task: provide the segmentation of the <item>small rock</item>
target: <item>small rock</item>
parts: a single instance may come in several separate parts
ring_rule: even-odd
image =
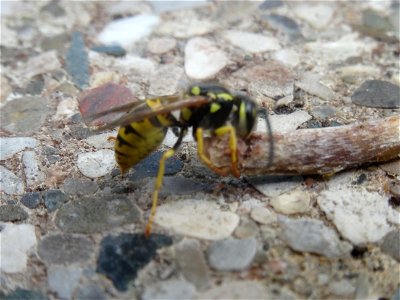
[[[27,187],[34,188],[39,185],[42,184],[45,180],[45,175],[39,168],[39,163],[37,159],[36,155],[34,151],[25,151],[23,155],[22,160],[24,166],[24,170],[26,181],[26,183]]]
[[[193,299],[195,295],[196,291],[195,287],[191,284],[183,280],[173,279],[165,281],[157,282],[146,287],[142,295],[141,299],[145,300],[156,299]]]
[[[110,149],[114,148],[115,141],[114,143],[114,141],[109,139],[109,138],[117,136],[117,131],[112,131],[114,132],[109,132],[91,136],[86,139],[85,142],[94,147],[98,149]]]
[[[21,201],[22,204],[31,209],[34,209],[38,207],[38,206],[41,202],[41,197],[39,192],[34,192],[30,193],[27,193],[22,196]]]
[[[171,195],[185,195],[192,194],[198,192],[211,192],[210,186],[196,180],[179,176],[169,176],[164,178],[163,185],[160,195],[164,197]]]
[[[358,64],[354,65],[353,65],[341,67],[336,69],[339,75],[342,79],[344,81],[347,83],[355,83],[359,80],[367,78],[370,79],[377,78],[379,77],[381,73],[378,67]]]
[[[6,223],[0,233],[1,247],[2,247],[1,251],[2,263],[0,264],[0,268],[3,272],[8,273],[18,273],[22,272],[26,269],[27,265],[28,255],[30,249],[35,246],[37,242],[35,232],[35,227],[31,225],[27,224],[21,224],[17,225],[10,223]]]
[[[23,92],[24,94],[31,95],[39,95],[42,93],[45,84],[44,79],[42,75],[37,75],[30,80],[28,84],[25,88]]]
[[[257,248],[257,242],[255,238],[249,238],[240,240],[230,239],[213,242],[207,249],[207,254],[208,260],[210,264],[214,269],[224,271],[234,271],[243,270],[249,267],[253,260],[255,256]]]
[[[297,176],[293,177],[283,176],[270,176],[266,177],[252,177],[246,178],[249,180],[250,184],[254,186],[257,190],[266,196],[271,197],[275,197],[279,195],[294,189],[300,185],[303,181],[302,177]]]
[[[156,255],[159,248],[171,245],[172,241],[170,237],[163,235],[153,234],[148,238],[141,234],[131,234],[123,233],[117,236],[106,236],[102,241],[99,255],[97,263],[97,272],[101,273],[111,279],[115,286],[120,291],[126,291],[128,288],[128,284],[136,278],[137,272],[149,263]]]
[[[153,53],[154,54],[163,54],[168,52],[172,50],[176,47],[177,43],[175,39],[166,37],[162,37],[158,38],[154,38],[150,40],[147,46],[149,51]]]
[[[358,279],[357,277],[357,281],[355,291],[354,295],[355,294],[353,299],[366,299],[371,298],[369,295],[371,284],[368,278],[369,276],[367,272],[363,273],[360,273]]]
[[[259,9],[264,10],[268,10],[274,8],[280,7],[284,5],[283,1],[279,0],[265,0],[259,5]]]
[[[58,70],[62,68],[61,64],[57,56],[57,52],[55,50],[51,50],[29,59],[27,63],[23,66],[25,67],[19,71],[25,78],[29,79],[37,75],[49,73]]]
[[[82,274],[82,268],[75,266],[70,266],[50,265],[47,270],[48,285],[51,290],[56,293],[59,298],[64,299],[71,299],[74,291],[78,285]]]
[[[295,40],[302,37],[301,29],[300,28],[296,22],[296,21],[288,17],[282,15],[274,14],[270,14],[265,17],[268,23],[268,26],[275,30],[276,30],[285,34],[288,36],[290,40]]]
[[[29,96],[27,97],[18,98],[7,102],[2,108],[0,112],[1,127],[7,131],[20,135],[29,135],[37,132],[41,127],[49,112],[49,109],[47,105],[47,99],[42,97],[33,97]]]
[[[176,258],[177,265],[184,276],[186,280],[193,284],[197,289],[202,290],[206,289],[210,284],[210,277],[207,265],[205,259],[201,250],[199,241],[190,239],[188,240],[184,240],[175,246]]]
[[[160,96],[173,95],[178,92],[179,84],[184,74],[184,70],[178,66],[164,65],[159,67],[155,74],[150,78],[150,84],[148,92],[150,96]]]
[[[94,152],[82,153],[78,154],[77,164],[78,168],[83,175],[92,178],[97,178],[105,175],[111,172],[115,166],[115,162],[114,153],[112,150],[105,149]]]
[[[259,34],[248,32],[233,30],[228,30],[223,33],[223,37],[229,42],[233,45],[251,53],[257,53],[275,50],[279,50],[281,47],[278,40],[275,38]]]
[[[266,286],[261,281],[241,280],[227,280],[221,284],[210,289],[203,293],[198,296],[199,299],[270,299],[274,298],[274,294],[268,292]]]
[[[381,163],[379,167],[389,174],[393,176],[394,175],[400,176],[400,160],[395,160],[395,161],[387,163],[382,164]]]
[[[381,40],[389,41],[393,41],[393,35],[389,33],[394,31],[394,26],[390,21],[388,17],[375,10],[371,9],[367,9],[362,12],[362,23],[358,26],[353,26],[362,33]]]
[[[293,68],[297,66],[300,62],[300,57],[298,53],[294,50],[290,49],[283,49],[273,53],[272,56],[274,59],[287,66]]]
[[[13,291],[12,291],[3,298],[1,299],[10,300],[19,299],[23,300],[27,299],[32,300],[45,300],[49,299],[38,292],[24,289],[18,288]],[[0,297],[3,296],[0,291]]]
[[[296,86],[310,94],[320,97],[321,99],[329,101],[333,100],[335,96],[331,89],[324,85],[319,82],[321,78],[320,77],[319,75],[311,73],[307,73],[303,74],[300,80],[296,82]]]
[[[103,53],[104,53],[111,56],[117,57],[121,57],[126,55],[126,50],[120,46],[118,45],[112,45],[108,46],[100,46],[92,47],[91,50],[96,52]]]
[[[261,224],[268,225],[272,224],[277,222],[277,215],[270,210],[266,208],[262,207],[257,207],[253,208],[250,215],[252,219]]]
[[[61,17],[66,15],[66,13],[63,7],[56,1],[51,1],[45,5],[41,8],[41,12],[46,12],[50,13],[53,17]]]
[[[214,76],[228,64],[228,59],[226,55],[222,50],[218,49],[216,44],[212,41],[208,39],[200,37],[196,37],[189,40],[186,45],[185,50],[185,72],[191,79],[196,80],[200,80],[213,78]]]
[[[51,118],[55,121],[62,121],[71,117],[78,113],[79,113],[78,106],[78,104],[76,100],[71,98],[67,98],[62,100],[58,103],[56,114]]]
[[[395,292],[391,299],[392,300],[399,300],[400,298],[400,288],[398,288]]]
[[[90,240],[85,237],[81,236],[75,236],[63,234],[56,234],[54,235],[48,235],[43,238],[39,243],[38,248],[38,253],[42,260],[49,264],[70,264],[79,262],[82,263],[86,262],[90,257],[94,250],[93,248],[93,244]]]
[[[41,43],[41,46],[42,50],[46,51],[55,50],[61,53],[66,48],[66,44],[69,42],[70,38],[69,34],[65,33],[61,33],[53,36],[44,37]]]
[[[362,106],[384,108],[400,108],[400,87],[389,82],[384,81],[380,80],[367,80],[352,94],[351,98],[353,103]]]
[[[191,9],[199,9],[203,7],[209,6],[209,2],[205,0],[193,1],[180,1],[166,2],[154,0],[149,0],[148,2],[150,3],[154,11],[158,14],[165,12],[173,11],[186,10],[184,11]]]
[[[351,283],[349,280],[342,280],[338,281],[332,282],[329,285],[329,290],[333,295],[341,297],[349,298],[353,298],[355,292],[355,288]]]
[[[335,116],[336,114],[337,113],[335,108],[331,106],[327,105],[321,105],[323,106],[316,107],[312,109],[311,114],[315,119],[322,120],[326,120],[331,117]]]
[[[10,204],[5,204],[7,205],[1,205],[0,208],[0,221],[7,222],[11,222],[20,221],[24,220],[28,218],[28,214],[20,207],[19,206]]]
[[[92,195],[99,189],[98,185],[95,181],[84,179],[67,178],[64,182],[64,191],[66,194],[73,195]]]
[[[49,212],[52,212],[61,207],[63,203],[67,203],[68,199],[64,193],[62,191],[58,190],[49,190],[44,193],[44,203],[46,207]]]
[[[249,219],[245,218],[243,218],[240,223],[238,227],[236,229],[234,233],[235,237],[242,239],[249,238],[255,236],[258,232],[258,227],[256,223]]]
[[[400,232],[399,230],[395,230],[390,232],[383,238],[383,242],[380,247],[383,252],[389,255],[393,258],[400,262]]]
[[[0,92],[0,103],[3,103],[7,98],[12,91],[12,89],[6,77],[2,76],[0,78],[1,89]]]
[[[271,199],[270,203],[277,212],[288,215],[291,214],[303,213],[307,212],[310,208],[310,204],[311,200],[309,193],[300,190],[296,190],[278,196]]]
[[[75,85],[81,89],[88,86],[89,82],[89,66],[88,55],[85,46],[84,40],[82,34],[79,32],[73,32],[72,37],[71,44],[66,54],[65,61],[66,70],[71,77]]]
[[[86,300],[90,299],[103,300],[109,299],[105,290],[104,286],[95,282],[85,282],[79,286],[76,292],[75,296],[77,300]]]
[[[135,16],[121,19],[114,20],[106,26],[98,36],[98,39],[101,44],[108,45],[119,45],[126,49],[132,48],[135,43],[140,40],[150,35],[154,27],[159,24],[160,20],[159,16],[147,14],[140,14]]]
[[[313,117],[306,112],[301,110],[300,111],[296,111],[290,114],[284,115],[273,115],[269,116],[269,120],[271,125],[272,132],[279,133],[283,133],[292,131],[296,130],[299,126],[308,121]],[[262,128],[265,126],[265,122],[257,122],[260,123],[260,128],[259,126],[257,130],[266,132],[266,128]]]
[[[215,202],[199,200],[180,200],[173,202],[167,203],[158,207],[155,219],[155,223],[166,229],[174,230],[178,234],[185,235],[208,240],[217,240],[229,237],[233,232],[239,222],[239,217],[234,213],[227,211],[221,211],[219,207]]]
[[[26,148],[34,148],[38,146],[39,144],[38,140],[34,138],[28,137],[0,137],[0,160],[5,160],[12,157],[15,154],[25,149]]]
[[[88,197],[74,201],[71,201],[60,208],[56,216],[55,222],[62,231],[70,233],[97,233],[109,229],[127,224],[138,222],[141,220],[141,214],[139,210],[128,198],[120,196],[105,196],[96,198]]]
[[[312,26],[317,29],[323,29],[329,25],[335,12],[335,6],[330,3],[326,2],[322,2],[312,3],[304,2],[306,3],[297,3],[291,7],[291,11],[298,17],[302,19]]]
[[[18,177],[13,173],[4,167],[0,165],[0,191],[10,195],[21,195],[23,194],[25,189],[24,182]]]
[[[290,219],[286,217],[279,217],[279,224],[282,228],[282,237],[291,248],[297,251],[314,253],[331,258],[344,256],[348,256],[352,248],[350,244],[341,241],[333,230],[325,226],[322,221],[307,219]]]

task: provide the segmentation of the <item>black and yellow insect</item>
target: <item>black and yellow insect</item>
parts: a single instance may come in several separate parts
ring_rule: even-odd
[[[257,118],[257,106],[251,99],[241,94],[230,93],[226,88],[216,85],[192,85],[183,96],[162,97],[141,102],[135,104],[126,115],[106,127],[121,125],[115,143],[115,158],[123,175],[133,166],[153,152],[163,141],[169,127],[178,128],[177,140],[173,147],[164,153],[160,161],[152,201],[151,213],[144,233],[149,236],[156,210],[159,192],[161,188],[165,169],[165,161],[172,156],[181,144],[183,138],[191,126],[193,130],[193,135],[197,143],[199,157],[210,169],[219,174],[224,176],[228,175],[226,171],[214,166],[204,152],[204,136],[216,136],[229,135],[229,144],[231,159],[231,173],[238,178],[240,174],[237,164],[237,138],[246,138],[254,128]],[[272,162],[273,145],[271,142],[270,161]],[[173,111],[179,111],[179,116],[174,116]],[[267,130],[271,131],[267,118]]]

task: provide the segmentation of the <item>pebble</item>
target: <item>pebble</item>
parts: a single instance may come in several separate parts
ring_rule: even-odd
[[[281,15],[275,14],[272,14],[265,16],[265,20],[266,19],[268,23],[268,27],[273,28],[271,29],[276,30],[285,34],[289,37],[290,40],[295,40],[301,38],[302,36],[301,30],[299,26],[296,21],[291,18]]]
[[[77,288],[75,296],[77,300],[86,300],[90,299],[103,300],[109,299],[105,291],[105,288],[101,285],[97,283],[93,282],[86,282],[82,284]]]
[[[97,52],[106,54],[112,56],[117,57],[121,57],[126,55],[126,50],[120,46],[118,45],[111,45],[109,46],[96,46],[91,48],[91,50]]]
[[[38,146],[39,145],[39,141],[37,139],[29,137],[0,137],[0,160],[6,160],[10,158],[15,154],[27,148],[34,148]]]
[[[362,22],[359,26],[355,26],[355,29],[359,30],[362,33],[381,40],[382,39],[385,41],[393,41],[392,34],[388,33],[394,31],[394,27],[389,18],[381,13],[373,9],[367,9],[362,11]]]
[[[200,9],[201,7],[205,7],[209,5],[209,2],[205,0],[187,1],[176,1],[168,2],[151,0],[146,2],[150,3],[154,11],[158,14],[166,12],[182,10],[195,9]]]
[[[261,224],[268,225],[273,224],[277,222],[277,215],[269,209],[264,207],[256,207],[252,209],[250,215],[252,219]]]
[[[400,175],[400,160],[396,160],[391,162],[382,164],[381,163],[379,167],[389,174],[393,176],[395,175],[398,176]]]
[[[132,48],[136,42],[150,35],[156,25],[157,26],[161,20],[158,16],[149,14],[140,14],[135,16],[115,20],[108,24],[100,33],[97,38],[100,43],[106,45],[118,45],[128,50]]]
[[[219,205],[212,201],[200,200],[194,200],[186,199],[167,203],[158,207],[155,219],[155,223],[164,228],[172,230],[178,234],[208,240],[217,240],[229,237],[233,232],[239,223],[239,216],[229,211],[221,211]]]
[[[357,105],[370,107],[387,108],[400,108],[400,87],[396,85],[386,81],[378,80],[367,80],[357,89],[354,92],[351,97],[352,102]]]
[[[395,292],[392,297],[391,300],[400,300],[400,286]]]
[[[272,54],[272,58],[289,67],[292,68],[296,67],[300,62],[300,56],[295,50],[291,49],[282,49],[277,51]]]
[[[279,224],[282,229],[282,237],[290,247],[296,251],[303,252],[309,252],[325,256],[329,258],[348,256],[352,248],[350,244],[346,242],[342,242],[334,231],[325,225],[322,221],[305,218],[299,219],[291,219],[283,216],[278,218]]]
[[[61,17],[66,15],[66,12],[64,8],[57,2],[50,1],[49,3],[45,5],[41,8],[41,12],[46,12],[50,13],[53,17],[58,18],[56,17]]]
[[[58,227],[63,231],[69,233],[81,233],[85,234],[102,232],[109,229],[121,226],[125,224],[130,224],[138,222],[141,220],[141,214],[139,209],[128,198],[121,196],[104,196],[102,197],[88,197],[73,201],[71,201],[62,206],[57,213],[55,221]]]
[[[30,95],[39,95],[42,93],[45,84],[44,79],[42,75],[38,75],[34,77],[29,81],[29,82],[22,92],[23,94]]]
[[[296,86],[310,94],[313,95],[317,96],[324,100],[331,101],[333,100],[335,96],[331,89],[330,89],[326,86],[320,83],[321,76],[320,75],[308,72],[309,73],[304,73],[301,77],[299,81],[296,82]]]
[[[264,177],[251,177],[247,178],[251,185],[252,185],[260,192],[264,195],[270,197],[275,197],[294,189],[299,186],[300,186],[303,181],[302,177],[298,176],[291,177],[289,176],[266,176]]]
[[[57,110],[55,115],[51,118],[55,121],[63,121],[73,116],[79,112],[78,108],[78,104],[76,100],[71,98],[67,98],[60,101],[57,106]]]
[[[263,10],[267,10],[283,6],[284,5],[283,1],[279,0],[265,0],[259,5],[259,9]]]
[[[266,286],[262,282],[254,280],[231,280],[227,279],[222,284],[214,287],[203,293],[198,296],[199,299],[270,299],[274,298],[273,294],[269,293]],[[284,298],[289,300],[291,298]]]
[[[79,32],[73,32],[72,37],[71,44],[66,54],[65,59],[65,67],[68,73],[72,78],[72,80],[76,86],[82,89],[89,85],[89,64],[88,55],[85,46],[84,40],[82,34]]]
[[[0,165],[0,191],[10,195],[22,195],[24,192],[25,188],[23,180],[18,177],[13,173],[4,167]]]
[[[59,190],[48,190],[43,195],[45,207],[47,208],[48,212],[52,212],[59,208],[65,203],[69,200],[63,192]]]
[[[321,193],[317,200],[318,204],[330,220],[334,223],[341,235],[355,245],[359,245],[371,242],[377,242],[393,229],[388,222],[396,219],[400,220],[399,214],[389,206],[387,198],[375,192],[369,192],[363,189],[359,190],[353,190],[344,188],[340,190],[327,190]],[[347,199],[353,199],[350,201]]]
[[[80,172],[85,176],[91,178],[97,178],[108,174],[115,168],[115,164],[114,151],[107,149],[103,149],[95,152],[82,153],[78,154],[77,165]]]
[[[386,234],[380,247],[382,251],[383,252],[387,254],[399,262],[400,262],[400,232],[399,230],[395,230]]]
[[[191,284],[183,280],[177,279],[170,279],[170,280],[158,282],[152,284],[146,287],[143,294],[142,293],[141,299],[145,300],[156,299],[193,299],[195,295],[196,291],[195,287]]]
[[[370,66],[359,64],[354,64],[356,65],[345,66],[337,68],[336,70],[339,74],[343,81],[347,83],[352,83],[350,84],[357,83],[359,79],[360,80],[367,78],[370,79],[379,78],[381,73],[378,67]]]
[[[25,78],[29,79],[37,75],[42,74],[49,73],[61,69],[62,67],[55,50],[51,50],[46,52],[45,52],[29,59],[25,65],[19,71]]]
[[[301,110],[285,115],[270,115],[269,119],[271,126],[272,132],[281,133],[289,132],[292,131],[296,130],[299,126],[308,121],[312,119],[312,116],[310,115],[306,112]],[[260,124],[266,123],[264,122],[260,122]]]
[[[181,67],[168,65],[161,65],[158,69],[150,78],[149,83],[150,84],[148,92],[149,96],[163,96],[172,95],[176,94],[179,90],[179,85],[181,81],[184,74],[184,70]]]
[[[149,41],[147,47],[150,52],[154,54],[163,54],[168,52],[172,50],[176,47],[177,43],[175,39],[167,37],[161,37],[159,38],[154,38]]]
[[[6,204],[0,206],[0,221],[7,222],[12,222],[25,220],[28,218],[28,214],[24,211],[24,209],[16,205],[12,204]]]
[[[331,117],[335,116],[337,112],[335,108],[333,106],[327,105],[324,105],[313,108],[311,111],[311,115],[316,119],[321,120],[326,120]]]
[[[169,176],[164,178],[163,187],[160,193],[161,196],[164,197],[172,195],[184,195],[193,194],[197,192],[201,192],[210,193],[212,189],[211,186],[194,179],[188,178],[181,176]],[[153,187],[153,181],[151,186]]]
[[[38,207],[38,206],[41,202],[41,197],[39,192],[33,192],[31,193],[27,193],[23,195],[21,199],[21,203],[25,206],[31,209],[34,209]]]
[[[80,279],[82,275],[82,270],[80,267],[72,265],[70,266],[50,265],[47,270],[47,279],[49,288],[61,299],[71,299],[73,294],[79,283]]]
[[[101,273],[108,277],[119,291],[126,291],[128,288],[128,284],[136,278],[138,271],[148,264],[156,255],[159,248],[171,245],[172,241],[170,237],[163,235],[153,234],[148,238],[141,234],[134,234],[122,233],[117,236],[107,235],[102,241],[97,263],[97,272]]]
[[[94,181],[86,179],[67,178],[64,182],[64,191],[66,194],[73,195],[91,195],[95,194],[98,189],[98,184]]]
[[[201,250],[199,241],[192,239],[185,239],[179,243],[175,245],[175,256],[177,265],[186,280],[191,283],[199,290],[203,290],[209,287],[210,283],[210,276],[206,262],[202,251]]]
[[[250,266],[255,256],[257,248],[257,242],[255,238],[248,238],[246,239],[230,239],[222,240],[214,242],[208,247],[207,252],[207,256],[210,266],[215,269],[221,271],[238,271],[246,269]]]
[[[304,213],[310,210],[310,206],[311,198],[309,192],[299,190],[295,190],[278,196],[271,199],[270,203],[275,210],[280,213],[288,215],[300,213]]]
[[[3,76],[0,76],[0,82],[1,86],[0,95],[0,103],[3,103],[11,93],[12,91],[12,89],[7,78]]]
[[[44,37],[41,43],[41,48],[45,51],[55,50],[56,51],[60,53],[62,53],[66,47],[66,45],[69,41],[70,39],[70,35],[64,32],[55,35]]]
[[[249,238],[255,236],[258,232],[259,229],[256,223],[250,219],[244,218],[242,218],[240,223],[239,225],[236,229],[234,233],[235,237],[241,239]]]
[[[333,295],[345,298],[353,298],[356,289],[355,288],[349,280],[343,279],[343,280],[331,282],[330,283],[328,287],[329,290]]]
[[[19,224],[5,223],[3,228],[0,232],[1,246],[2,246],[1,252],[2,262],[0,266],[1,271],[7,273],[18,273],[22,272],[26,269],[27,265],[28,258],[28,254],[31,248],[35,246],[37,242],[35,232],[35,228],[33,225],[25,224]]]
[[[312,26],[317,29],[323,29],[327,27],[331,21],[333,16],[335,12],[335,5],[325,2],[310,3],[304,2],[306,3],[297,3],[291,7],[291,11],[299,18],[302,19]]]
[[[279,50],[281,47],[278,39],[260,34],[249,32],[233,30],[229,30],[222,33],[223,38],[233,45],[240,48],[245,51],[252,53],[257,53],[276,50]]]
[[[47,235],[43,238],[39,242],[37,251],[41,259],[47,264],[64,264],[83,263],[88,261],[94,251],[93,247],[93,243],[87,238],[83,236],[70,235],[66,234],[54,234],[52,235]]]
[[[44,296],[40,293],[35,291],[18,288],[6,295],[2,294],[2,291],[0,291],[0,296],[2,299],[9,300],[17,299],[41,300],[47,300],[48,298]],[[3,297],[4,295],[4,299]]]
[[[1,126],[6,131],[19,135],[29,135],[37,132],[41,127],[49,113],[48,102],[46,98],[34,96],[27,96],[8,101],[2,108],[0,112]]]
[[[22,157],[22,162],[24,166],[24,170],[26,182],[26,186],[32,188],[34,188],[41,184],[45,181],[45,175],[39,168],[39,162],[34,151],[25,151]]]
[[[117,131],[111,131],[113,132],[108,132],[90,136],[86,140],[85,138],[85,142],[94,147],[97,149],[113,149],[114,147],[115,142],[113,141],[108,138],[117,136]]]
[[[203,80],[212,78],[228,64],[228,58],[226,54],[221,50],[217,46],[212,40],[206,38],[200,37],[192,38],[187,42],[185,49],[185,61],[184,65],[186,74],[193,80]]]

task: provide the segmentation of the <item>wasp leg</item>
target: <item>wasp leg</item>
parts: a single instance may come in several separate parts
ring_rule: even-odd
[[[222,176],[227,176],[228,172],[223,169],[216,167],[204,153],[203,129],[199,126],[196,130],[196,138],[197,142],[198,154],[200,158],[203,162],[209,168],[216,173]],[[236,149],[235,151],[235,155],[234,156],[236,161]],[[241,174],[237,175],[234,173],[235,176],[239,177],[240,175]],[[233,148],[236,148],[236,144],[235,142],[235,147]],[[236,135],[235,137],[234,136],[236,142]]]
[[[231,168],[232,174],[236,177],[240,177],[240,172],[237,166],[237,142],[236,131],[234,127],[232,126],[227,125],[216,129],[214,133],[218,136],[222,136],[228,133],[229,134],[230,142],[229,144],[231,153]]]
[[[108,142],[115,141],[117,140],[117,138],[113,136],[109,136],[107,139]]]

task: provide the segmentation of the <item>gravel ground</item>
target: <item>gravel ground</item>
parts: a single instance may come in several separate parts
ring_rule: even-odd
[[[111,82],[116,82],[114,98],[106,100],[122,103],[132,97],[139,99],[174,94],[192,82],[217,82],[230,89],[243,91],[268,110],[274,132],[280,133],[298,129],[337,126],[400,114],[399,29],[399,1],[291,1],[271,0],[262,2],[199,1],[89,2],[46,1],[23,2],[1,1],[1,8],[0,213],[1,261],[0,294],[2,299],[381,299],[400,299],[400,161],[348,170],[328,177],[312,176],[219,177],[199,161],[193,139],[188,135],[178,153],[166,163],[166,173],[152,235],[147,239],[143,234],[150,207],[154,181],[162,151],[173,145],[176,137],[169,132],[160,150],[150,155],[123,177],[116,166],[111,137],[116,131],[97,133],[86,127],[79,112],[78,99],[81,92]]]

